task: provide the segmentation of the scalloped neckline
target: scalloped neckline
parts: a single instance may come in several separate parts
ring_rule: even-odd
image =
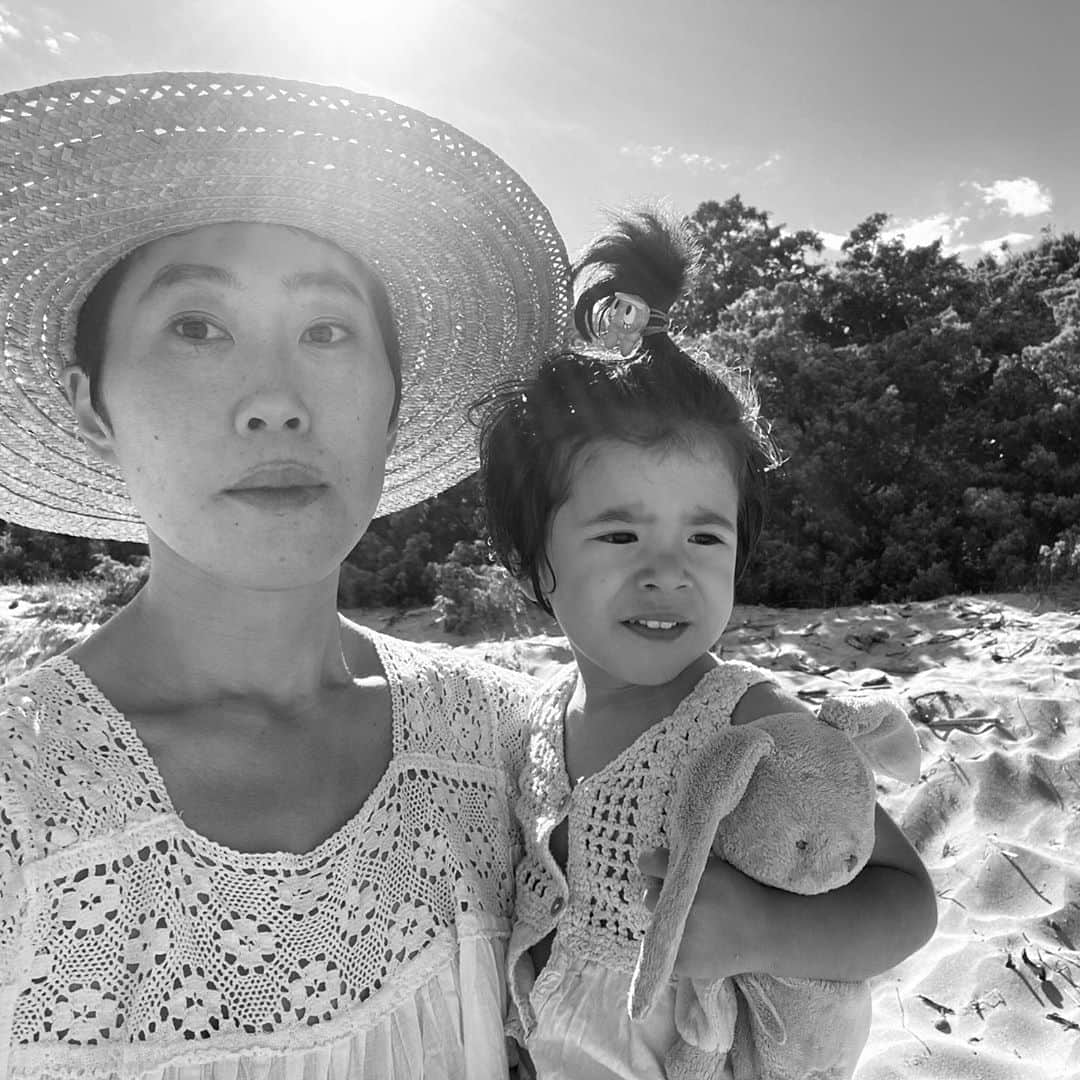
[[[301,853],[282,850],[245,852],[213,839],[187,825],[176,808],[162,776],[146,745],[124,713],[117,709],[78,662],[65,653],[53,658],[50,665],[75,678],[80,688],[98,707],[105,725],[129,744],[128,751],[135,763],[144,770],[147,784],[160,798],[165,808],[161,815],[175,821],[183,835],[217,861],[253,868],[274,869],[291,869],[317,864],[331,851],[338,848],[370,818],[384,789],[392,783],[403,745],[400,699],[400,678],[382,636],[365,627],[358,626],[359,631],[373,646],[383,670],[390,694],[392,737],[392,753],[384,771],[361,805],[326,837],[312,848]]]

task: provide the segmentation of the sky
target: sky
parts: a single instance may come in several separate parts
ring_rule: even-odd
[[[231,71],[311,80],[387,96],[454,124],[501,154],[545,202],[572,253],[602,224],[604,210],[663,198],[679,213],[735,194],[791,229],[814,228],[834,252],[853,227],[877,210],[891,214],[890,228],[912,246],[941,238],[945,249],[969,261],[1008,242],[1017,251],[1038,240],[1041,230],[1080,231],[1080,0],[551,0],[52,0],[0,0],[0,92],[78,76],[162,70]]]

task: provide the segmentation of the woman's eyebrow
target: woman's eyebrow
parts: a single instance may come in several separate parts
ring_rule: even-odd
[[[362,288],[349,276],[333,270],[320,270],[318,271],[302,271],[283,277],[282,282],[288,291],[292,292],[311,289],[338,291],[367,304],[369,300]]]
[[[156,291],[182,284],[193,282],[201,282],[215,284],[235,289],[239,287],[239,282],[235,275],[220,267],[206,264],[184,264],[167,264],[157,272],[139,298],[140,304]]]
[[[183,284],[196,283],[209,283],[235,289],[241,288],[239,279],[230,271],[214,265],[182,263],[165,265],[155,274],[139,299],[140,303],[156,291]],[[348,276],[333,270],[299,272],[282,277],[282,283],[289,292],[313,289],[337,291],[365,303],[369,301],[362,288]]]

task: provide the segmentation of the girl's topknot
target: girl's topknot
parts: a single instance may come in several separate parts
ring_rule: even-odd
[[[700,266],[701,253],[698,241],[686,220],[657,209],[637,209],[614,217],[609,227],[592,239],[574,261],[572,270],[576,299],[574,311],[575,327],[585,340],[594,341],[599,337],[594,314],[598,303],[620,292],[639,296],[650,308],[667,313],[685,290]]]

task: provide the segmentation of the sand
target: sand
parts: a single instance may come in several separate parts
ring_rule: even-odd
[[[885,780],[879,798],[915,846],[932,874],[939,900],[939,929],[929,945],[874,983],[874,1025],[855,1080],[959,1080],[1078,1080],[1080,1067],[1080,589],[1051,598],[1025,595],[949,598],[934,602],[824,610],[737,609],[718,649],[724,657],[748,659],[770,670],[811,705],[838,688],[879,687],[900,695],[916,722],[923,751],[922,776],[912,787]],[[537,672],[569,659],[564,640],[552,630],[517,641],[476,641],[467,647],[478,655]],[[423,640],[425,619],[418,615],[416,626],[399,626],[396,631]]]
[[[1080,588],[1046,597],[1024,594],[942,599],[934,602],[821,610],[738,607],[718,649],[724,657],[749,659],[770,670],[811,705],[834,689],[877,686],[901,695],[916,722],[923,750],[922,776],[915,786],[883,781],[879,797],[923,857],[939,897],[939,930],[928,946],[874,982],[875,1023],[856,1080],[959,1080],[1078,1080],[1080,1069]],[[426,611],[401,615],[384,611],[349,613],[368,625],[440,648],[457,648],[520,669],[542,673],[570,658],[556,627],[539,618],[525,637],[496,640],[445,635]],[[10,604],[11,593],[0,592],[0,675],[8,675],[86,632],[87,627],[43,627],[29,604]]]

